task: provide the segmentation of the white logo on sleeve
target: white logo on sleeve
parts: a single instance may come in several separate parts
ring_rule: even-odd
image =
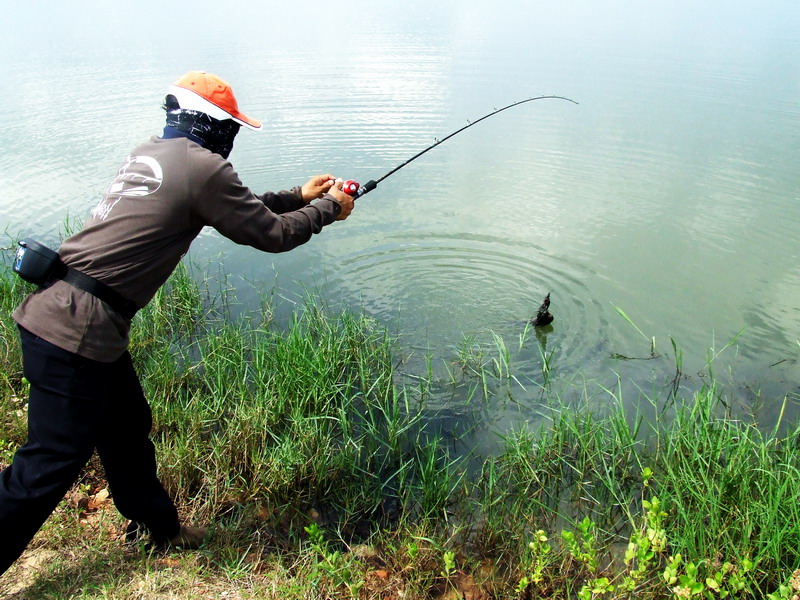
[[[163,171],[159,163],[154,158],[147,156],[129,156],[126,162],[120,169],[117,176],[107,191],[105,197],[91,212],[91,217],[104,221],[122,197],[141,197],[149,195],[157,191],[161,186],[163,179]]]

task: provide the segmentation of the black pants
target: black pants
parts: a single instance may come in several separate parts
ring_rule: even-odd
[[[28,440],[17,450],[11,465],[0,473],[0,575],[16,560],[74,482],[96,448],[102,462],[115,505],[122,515],[145,526],[155,538],[168,539],[176,535],[180,527],[176,508],[157,478],[154,447],[149,438],[152,422],[151,413],[128,353],[112,363],[93,361],[63,350],[20,328],[25,376],[31,384],[28,408]]]

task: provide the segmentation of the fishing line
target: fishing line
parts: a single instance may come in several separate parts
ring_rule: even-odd
[[[557,99],[567,101],[577,105],[579,103],[569,98],[553,95],[547,95],[530,98],[513,103],[491,112],[474,121],[469,121],[467,125],[451,133],[440,140],[437,138],[435,142],[385,174],[376,180],[371,180],[363,185],[351,180],[344,182],[343,188],[345,192],[357,198],[361,197],[376,188],[378,184],[410,163],[454,136],[484,120],[501,112],[519,105],[529,102],[546,99]]]

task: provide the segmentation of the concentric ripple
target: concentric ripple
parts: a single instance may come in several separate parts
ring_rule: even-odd
[[[456,346],[466,338],[490,339],[492,332],[516,342],[547,293],[551,294],[551,312],[556,316],[551,331],[548,327],[549,351],[555,351],[570,364],[579,365],[603,342],[603,331],[607,325],[599,303],[590,296],[590,281],[594,276],[587,267],[553,255],[533,244],[483,235],[418,233],[389,235],[380,243],[345,256],[325,279],[332,292],[360,299],[363,310],[385,323],[396,323],[403,336],[428,349],[443,350]]]

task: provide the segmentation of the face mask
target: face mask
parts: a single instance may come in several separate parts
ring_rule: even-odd
[[[203,146],[227,159],[232,149],[235,137],[240,129],[240,125],[231,119],[219,120],[213,118],[202,112],[180,108],[174,96],[168,95],[166,99],[164,107],[166,111],[166,125],[194,136],[203,142]]]

